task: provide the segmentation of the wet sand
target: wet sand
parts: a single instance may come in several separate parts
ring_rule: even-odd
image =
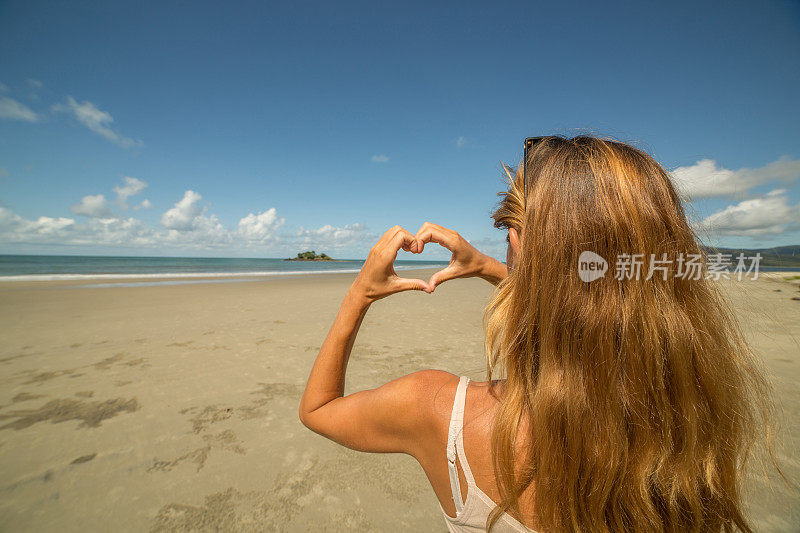
[[[360,453],[348,451],[306,430],[297,419],[298,402],[311,364],[354,274],[327,274],[239,282],[152,286],[78,287],[75,282],[2,283],[0,291],[0,531],[320,530],[327,531],[444,531],[444,521],[423,472],[411,457]],[[480,379],[484,372],[480,317],[493,287],[479,279],[445,283],[432,295],[405,292],[375,303],[363,323],[348,371],[348,391],[373,387],[419,368],[438,368]],[[800,299],[797,283],[762,274],[762,280],[723,284],[751,340],[773,378],[783,421],[777,455],[788,476],[800,480],[800,387]],[[800,531],[800,498],[756,480],[748,500],[759,531]],[[419,273],[426,280],[433,270]]]

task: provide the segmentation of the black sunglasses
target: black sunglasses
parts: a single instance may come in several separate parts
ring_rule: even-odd
[[[526,166],[528,161],[530,150],[535,146],[541,141],[548,136],[539,136],[537,137],[529,137],[525,139],[524,144],[524,153],[522,165],[523,172],[524,196],[527,200],[527,184],[528,180],[526,178]]]

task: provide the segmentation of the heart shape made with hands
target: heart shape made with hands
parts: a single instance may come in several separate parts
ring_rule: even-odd
[[[427,283],[426,292],[431,293],[435,290],[436,286],[449,280],[461,277],[469,277],[477,274],[480,269],[478,259],[483,255],[456,232],[447,228],[431,223],[425,223],[414,236],[413,242],[403,244],[402,249],[415,254],[423,253],[426,243],[436,243],[450,251],[452,255],[448,266],[434,273]]]

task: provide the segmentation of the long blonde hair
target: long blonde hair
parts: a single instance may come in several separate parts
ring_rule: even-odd
[[[702,252],[667,172],[647,154],[627,144],[588,136],[565,138],[552,136],[538,143],[530,154],[524,174],[505,169],[510,184],[493,216],[497,227],[513,227],[519,232],[521,247],[507,278],[498,285],[484,316],[488,375],[505,378],[502,401],[493,432],[492,447],[495,474],[501,497],[487,524],[490,528],[504,511],[520,515],[520,497],[530,487],[535,526],[545,531],[751,531],[741,501],[741,475],[752,444],[764,432],[770,409],[768,386],[731,313],[713,281],[676,276],[678,257]],[[640,255],[673,261],[665,277],[660,271],[648,279],[646,265],[639,278],[615,280],[615,261],[620,254]],[[609,273],[589,284],[578,277],[578,257],[584,250],[593,252],[609,261]]]

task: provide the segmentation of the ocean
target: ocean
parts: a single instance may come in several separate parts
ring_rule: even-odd
[[[282,259],[256,258],[213,258],[94,256],[18,255],[0,255],[0,282],[7,281],[100,280],[115,279],[162,278],[167,279],[218,278],[223,279],[248,278],[333,272],[358,273],[365,260],[349,260],[330,262],[318,262],[286,261]],[[397,271],[415,268],[435,268],[447,265],[449,261],[425,261],[397,260],[394,265]]]
[[[0,255],[0,281],[95,281],[158,278],[159,282],[137,282],[128,285],[190,283],[218,281],[231,281],[264,277],[321,273],[358,273],[365,260],[344,260],[328,262],[317,262],[287,261],[276,258],[216,258],[97,256],[15,255]],[[443,268],[449,261],[423,260],[397,260],[394,267],[398,271],[419,268]],[[798,272],[800,267],[760,267],[761,272],[777,271]]]

